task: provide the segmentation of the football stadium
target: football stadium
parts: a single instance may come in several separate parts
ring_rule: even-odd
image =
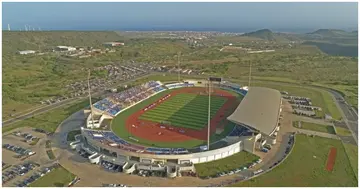
[[[259,149],[266,144],[275,144],[277,133],[279,129],[279,118],[282,103],[280,92],[276,90],[262,87],[249,87],[243,86],[216,78],[210,78],[206,80],[186,80],[179,82],[163,84],[159,81],[150,81],[138,86],[132,87],[111,95],[91,105],[89,110],[83,110],[87,118],[85,126],[81,128],[81,135],[76,136],[76,141],[70,143],[71,148],[86,153],[90,163],[111,162],[121,168],[122,172],[131,173],[136,170],[149,170],[164,171],[168,177],[176,177],[182,171],[194,171],[194,164],[209,162],[231,156],[243,150],[252,153]]]

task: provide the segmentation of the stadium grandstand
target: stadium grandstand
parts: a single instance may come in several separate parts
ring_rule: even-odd
[[[236,109],[227,119],[232,122],[240,126],[245,127],[252,131],[254,133],[260,133],[255,141],[253,141],[254,144],[261,141],[260,148],[264,143],[264,141],[271,141],[272,145],[276,143],[276,133],[279,128],[278,121],[279,123],[279,117],[282,110],[281,107],[282,103],[281,96],[280,92],[276,90],[262,87],[251,87],[244,98],[240,104]],[[253,152],[255,148],[251,147],[248,151]]]
[[[106,98],[95,103],[93,106],[98,112],[105,113],[109,114],[111,116],[115,116],[118,114],[123,110],[124,110],[132,105],[137,103],[166,89],[161,86],[161,82],[155,81],[150,81],[140,86],[133,87],[124,91],[114,94]]]

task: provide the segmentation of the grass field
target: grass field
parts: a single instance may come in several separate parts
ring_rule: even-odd
[[[208,96],[184,93],[178,94],[172,97],[153,109],[150,110],[141,115],[140,119],[153,121],[161,123],[165,121],[173,126],[175,126],[199,130],[203,129],[207,122],[208,116]],[[227,99],[222,97],[215,96],[211,98],[211,111],[210,113],[211,117],[215,115],[218,110],[223,106]]]
[[[145,100],[129,109],[128,109],[121,113],[112,120],[111,127],[112,130],[115,134],[124,139],[128,139],[131,135],[127,130],[125,126],[125,122],[128,117],[132,114],[140,110],[149,105],[155,101],[177,89],[173,89],[171,90],[167,90],[153,96],[146,100]],[[193,148],[206,143],[204,141],[195,139],[182,142],[177,142],[167,143],[152,141],[141,138],[137,138],[136,136],[131,136],[139,140],[139,142],[134,142],[142,145],[149,146],[153,145],[159,147],[172,147],[177,148],[175,147]],[[228,124],[220,135],[212,134],[210,141],[213,142],[217,141],[221,137],[225,136],[233,130],[234,125]],[[236,104],[240,103],[242,98],[240,96]],[[241,96],[240,95],[232,93],[234,95]]]
[[[250,180],[232,185],[238,187],[301,187],[316,187],[320,186],[325,187],[357,186],[357,180],[350,163],[346,155],[345,150],[340,140],[317,137],[309,137],[305,135],[296,135],[294,149],[286,160],[281,164],[270,172]],[[334,146],[337,150],[337,155],[333,171],[329,173],[326,169],[326,165],[329,149]]]
[[[67,135],[67,141],[75,141],[75,136],[79,134],[81,134],[81,130],[72,130],[74,131],[70,131]]]
[[[51,141],[49,140],[47,140],[45,144],[46,149],[47,148],[51,148]]]
[[[75,175],[71,173],[61,166],[59,166],[59,167],[42,177],[37,180],[28,186],[33,187],[66,187],[75,177]]]
[[[260,158],[253,154],[243,151],[242,151],[240,152],[229,157],[228,157],[218,160],[213,161],[206,163],[195,164],[196,171],[199,177],[213,176],[217,174],[225,171],[229,171],[246,165]]]
[[[40,139],[38,138],[37,138],[30,143],[28,144],[31,145],[33,146],[37,144]]]
[[[49,148],[46,152],[50,160],[51,160],[55,159],[55,155],[54,155],[52,150],[50,149]]]
[[[355,172],[357,179],[358,177],[358,147],[356,145],[345,143],[343,143],[344,145],[345,150],[349,158],[350,163],[354,171],[354,174]]]
[[[311,130],[314,131],[326,133],[332,134],[336,134],[334,129],[333,126],[326,125],[322,125],[313,123],[305,122],[301,122],[301,129]]]
[[[350,133],[352,132],[347,129],[339,127],[337,127],[336,130],[338,135],[343,136],[351,136],[352,134]]]
[[[88,106],[89,105],[89,101],[88,100],[85,100],[78,102],[75,104],[70,105],[66,105],[63,107],[57,108],[48,112],[38,115],[34,116],[33,118],[29,118],[25,120],[14,123],[8,126],[2,127],[2,133],[8,132],[14,129],[24,127],[26,126],[34,128],[38,128],[43,129],[50,132],[54,132],[62,121],[63,121],[68,117],[74,113]],[[96,98],[92,100],[96,101]]]

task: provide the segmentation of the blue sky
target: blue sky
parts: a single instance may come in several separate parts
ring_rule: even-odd
[[[353,28],[357,28],[357,21],[358,7],[357,3],[246,3],[242,2],[236,3],[128,3],[121,2],[95,3],[88,3],[84,2],[76,3],[67,2],[57,3],[50,3],[40,2],[36,3],[26,2],[27,3],[3,3],[3,29],[7,28],[7,24],[10,24],[13,29],[24,28],[24,25],[30,25],[36,28],[40,26],[43,29],[56,29],[65,30],[69,29],[78,30],[109,30],[120,29],[143,28],[155,29],[164,28],[207,28],[211,29],[218,28],[238,28],[243,29],[250,28],[263,29],[261,28],[280,29],[289,29],[293,28],[304,29],[335,28],[340,29]]]

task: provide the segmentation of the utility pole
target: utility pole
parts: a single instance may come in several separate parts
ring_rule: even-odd
[[[88,71],[88,90],[89,96],[90,110],[91,112],[90,113],[92,121],[92,125],[94,129],[94,123],[93,114],[93,110],[91,98],[91,94],[90,83],[90,68]]]
[[[208,111],[208,126],[207,141],[207,147],[209,151],[210,149],[210,125],[211,127],[210,120],[210,110],[211,94],[211,82],[209,77],[208,82],[208,90],[209,96]]]
[[[251,81],[251,77],[252,65],[251,61],[250,60],[250,65],[249,78],[248,88],[250,88]]]
[[[178,52],[178,81],[180,84],[180,60],[181,52]]]

